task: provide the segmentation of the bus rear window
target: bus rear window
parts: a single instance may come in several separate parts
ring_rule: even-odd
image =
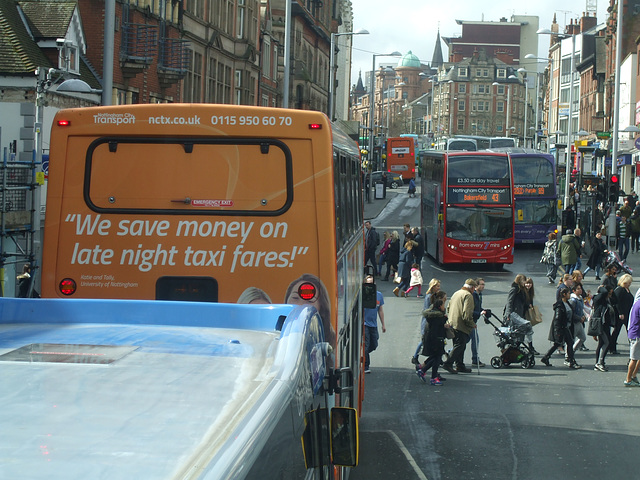
[[[293,198],[292,157],[290,149],[282,141],[271,139],[227,139],[177,138],[172,139],[100,138],[91,143],[87,151],[84,182],[84,196],[87,204],[93,211],[114,213],[183,214],[203,214],[209,211],[219,214],[279,215],[288,209]]]

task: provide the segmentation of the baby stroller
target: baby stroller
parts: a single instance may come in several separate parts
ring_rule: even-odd
[[[513,312],[508,322],[504,322],[488,309],[483,321],[493,327],[497,345],[501,352],[501,355],[492,357],[490,363],[492,367],[496,369],[516,363],[520,363],[522,368],[530,368],[534,367],[535,363],[534,351],[525,343],[525,335],[532,333],[531,323]],[[490,321],[490,317],[495,318],[500,326],[496,325]]]
[[[608,255],[604,258],[603,267],[607,267],[609,265],[615,265],[617,272],[623,272],[632,275],[633,273],[632,268],[627,265],[625,261],[621,259],[618,253],[614,250],[610,249]]]

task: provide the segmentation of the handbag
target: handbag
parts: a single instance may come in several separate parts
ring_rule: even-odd
[[[542,317],[538,307],[534,305],[532,305],[525,313],[525,319],[529,321],[532,327],[540,323],[542,323]]]
[[[447,339],[451,339],[455,338],[455,333],[453,328],[450,323],[446,322],[445,325],[445,335]]]
[[[607,309],[605,307],[599,316],[593,315],[590,317],[587,330],[587,335],[594,337],[599,336],[603,334],[603,317],[606,313]]]

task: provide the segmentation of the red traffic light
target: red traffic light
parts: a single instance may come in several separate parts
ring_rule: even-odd
[[[610,182],[611,180],[611,183],[615,184],[619,182],[619,177],[616,175],[611,175]]]

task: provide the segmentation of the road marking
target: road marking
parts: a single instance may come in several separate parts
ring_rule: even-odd
[[[447,273],[447,271],[439,267],[434,264],[431,264],[433,265],[429,265],[433,268],[441,272],[446,273]]]
[[[384,431],[389,434],[402,452],[403,452],[408,462],[414,470],[416,474],[420,480],[428,480],[425,474],[421,471],[413,457],[404,445],[398,436],[391,430]]]

